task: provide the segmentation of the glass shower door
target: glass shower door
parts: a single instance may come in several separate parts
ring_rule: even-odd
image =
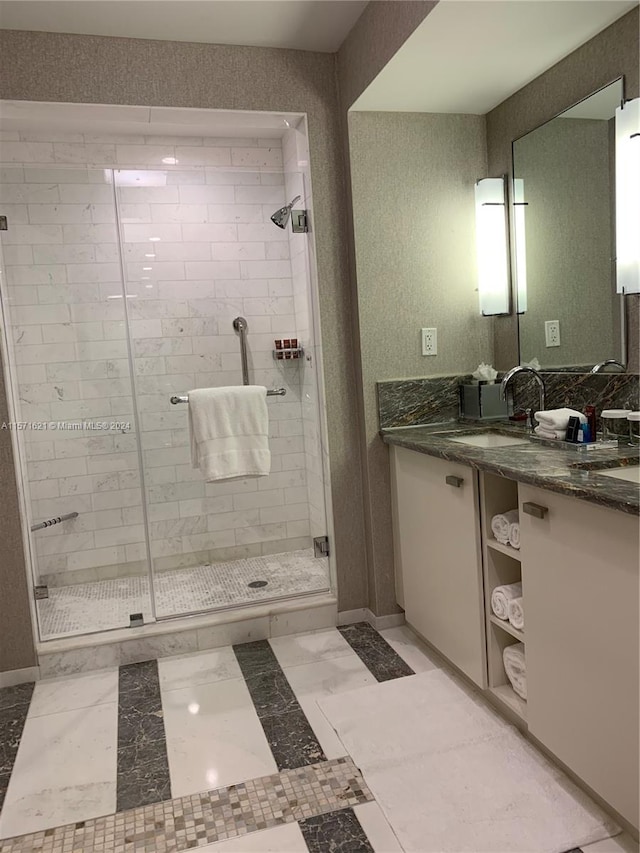
[[[0,184],[0,213],[8,214],[8,230],[0,233],[3,267],[2,302],[17,424],[8,426],[18,432],[31,541],[33,577],[42,640],[127,626],[140,613],[146,622],[153,618],[132,380],[128,349],[126,316],[111,171],[83,168],[6,166]]]
[[[289,231],[275,227],[269,216],[286,202],[284,172],[248,169],[226,170],[204,168],[122,171],[115,176],[127,294],[129,314],[133,348],[157,617],[219,609],[328,589],[327,559],[315,559],[312,549],[307,444],[316,434],[304,424],[303,395],[309,391],[304,374],[315,367],[303,358],[274,360],[275,342],[296,339],[302,300],[307,298],[308,282],[300,283],[297,307]],[[242,385],[240,342],[232,322],[240,315],[246,319],[250,383],[286,389],[286,396],[268,397],[272,473],[267,477],[209,483],[191,465],[187,405],[170,403],[170,398],[195,388]],[[307,275],[298,264],[298,276]]]

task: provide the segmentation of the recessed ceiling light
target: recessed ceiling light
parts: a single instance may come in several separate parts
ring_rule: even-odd
[[[154,242],[158,242],[162,239],[158,237],[149,237],[149,241]]]
[[[173,157],[166,157],[161,159],[164,164],[171,165],[175,165],[179,162],[177,158]]]

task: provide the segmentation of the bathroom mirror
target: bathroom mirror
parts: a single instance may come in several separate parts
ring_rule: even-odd
[[[583,371],[606,359],[616,359],[626,365],[623,297],[616,294],[614,258],[615,254],[615,146],[614,123],[615,111],[623,99],[623,81],[621,77],[536,129],[513,142],[513,174],[511,216],[515,245],[513,268],[516,282],[519,323],[519,348],[521,364],[538,360],[542,368]]]

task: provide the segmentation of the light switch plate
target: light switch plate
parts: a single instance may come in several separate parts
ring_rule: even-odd
[[[560,346],[560,327],[559,320],[550,320],[545,322],[545,344],[547,348]]]
[[[421,328],[422,352],[422,356],[433,356],[437,355],[437,328]]]

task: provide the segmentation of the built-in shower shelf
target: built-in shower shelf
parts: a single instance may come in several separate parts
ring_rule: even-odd
[[[304,350],[301,346],[296,348],[273,349],[273,359],[279,361],[283,361],[302,360],[304,356]]]

